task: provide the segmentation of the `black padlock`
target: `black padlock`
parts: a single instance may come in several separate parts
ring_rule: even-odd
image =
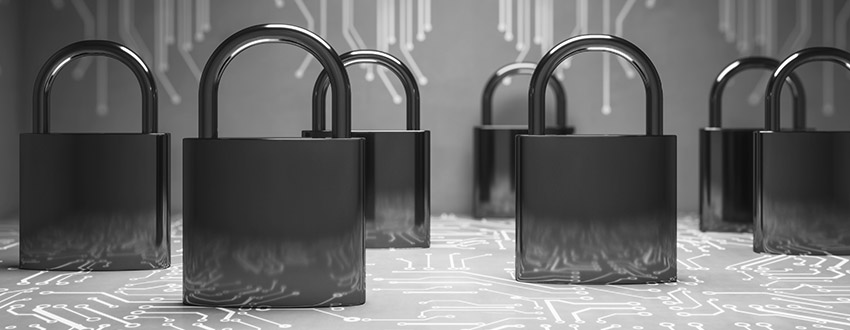
[[[184,139],[184,304],[217,306],[320,307],[364,304],[365,286],[363,195],[364,189],[363,168],[364,140],[350,137],[350,89],[348,76],[337,54],[329,44],[311,31],[292,25],[266,24],[249,27],[233,34],[217,47],[207,62],[200,80],[199,101],[199,138]],[[220,138],[217,133],[218,93],[220,80],[229,62],[242,51],[252,46],[270,42],[281,42],[295,45],[308,51],[331,74],[333,122],[332,138]]]
[[[166,268],[170,266],[170,180],[169,176],[170,136],[166,133],[157,133],[157,89],[151,72],[137,54],[120,44],[103,40],[90,40],[72,43],[52,55],[40,70],[35,82],[33,98],[33,133],[20,134],[20,268],[47,270],[137,270]],[[50,107],[49,98],[54,79],[63,68],[74,59],[93,55],[110,57],[129,67],[141,86],[142,102],[142,133],[51,133],[49,122]]]
[[[823,47],[816,47],[801,50],[792,54],[781,63],[768,81],[765,97],[765,130],[754,133],[755,147],[754,197],[755,201],[753,248],[755,252],[763,252],[777,254],[850,255],[850,171],[850,131],[780,131],[780,95],[783,82],[801,65],[817,61],[835,62],[846,68],[850,68],[850,53],[839,49]]]
[[[556,45],[543,56],[533,74],[529,90],[529,112],[530,134],[517,136],[516,279],[525,282],[592,284],[616,284],[670,282],[676,280],[676,136],[662,134],[662,85],[655,67],[644,52],[627,40],[607,35],[583,35],[571,38]],[[552,73],[564,59],[586,51],[603,51],[617,54],[631,63],[638,71],[646,88],[646,135],[544,135],[545,88]]]
[[[479,218],[511,218],[515,216],[516,189],[514,184],[515,180],[515,158],[514,149],[516,136],[528,133],[528,127],[521,125],[492,125],[492,103],[494,91],[504,79],[518,74],[531,75],[536,67],[535,63],[522,62],[507,64],[499,69],[490,77],[485,86],[482,97],[482,125],[475,127],[473,132],[474,138],[473,209],[474,217]],[[574,128],[566,125],[567,115],[567,100],[565,91],[560,81],[554,77],[548,81],[554,92],[556,103],[556,127],[546,127],[546,134],[573,134]]]
[[[345,66],[357,64],[376,64],[387,68],[399,78],[405,91],[407,111],[406,130],[353,130],[352,136],[365,138],[365,230],[366,236],[365,243],[367,248],[401,248],[430,246],[430,131],[420,129],[420,96],[415,77],[405,64],[390,54],[374,50],[353,50],[339,56]],[[326,73],[322,72],[315,83],[313,93],[313,131],[303,131],[303,137],[326,137],[331,133],[325,130],[325,99],[329,85]]]
[[[700,231],[738,232],[752,232],[753,216],[753,188],[752,184],[753,164],[753,132],[761,130],[757,128],[721,128],[721,112],[723,92],[728,82],[738,73],[751,69],[760,69],[775,70],[779,64],[777,60],[765,57],[747,57],[736,60],[725,67],[716,78],[712,86],[709,99],[709,126],[700,130],[700,226]],[[805,126],[805,94],[800,81],[796,75],[792,75],[788,81],[794,103],[794,130],[803,130]]]

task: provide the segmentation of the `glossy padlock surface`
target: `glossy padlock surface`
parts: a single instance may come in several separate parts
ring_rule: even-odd
[[[46,270],[137,270],[166,268],[170,266],[169,155],[169,134],[157,132],[157,89],[150,71],[137,55],[122,45],[110,41],[90,40],[72,44],[55,53],[41,69],[35,83],[34,98],[33,133],[20,135],[20,268]],[[55,76],[73,59],[90,55],[106,56],[117,60],[131,69],[141,86],[142,94],[142,133],[51,133],[49,123],[49,95]]]
[[[588,284],[620,284],[670,282],[677,279],[676,240],[676,136],[662,134],[662,91],[660,79],[654,65],[640,49],[624,39],[605,35],[585,35],[572,38],[557,45],[544,55],[534,72],[529,93],[530,135],[517,136],[517,208],[516,279],[525,282]],[[608,51],[622,56],[632,63],[640,74],[646,87],[647,135],[544,135],[544,92],[547,81],[560,62],[578,53],[596,50]]]
[[[763,57],[745,57],[732,62],[723,69],[713,83],[709,99],[709,126],[700,130],[700,230],[705,231],[736,232],[752,232],[753,216],[753,134],[761,128],[721,128],[721,109],[723,92],[728,82],[738,73],[751,69],[760,69],[775,70],[780,63],[775,59]],[[794,102],[794,130],[805,130],[805,94],[797,75],[792,75],[788,81]]]
[[[496,71],[486,83],[482,98],[482,125],[475,127],[473,133],[474,155],[473,210],[475,218],[513,218],[515,214],[516,188],[514,184],[515,180],[515,139],[517,135],[529,133],[527,126],[517,125],[492,125],[492,99],[496,88],[506,78],[520,74],[529,75],[533,73],[536,63],[521,62],[508,64]],[[560,81],[555,78],[548,81],[554,92],[556,103],[556,117],[557,127],[546,127],[547,134],[554,134],[561,135],[574,133],[574,128],[566,125],[566,110],[567,104],[566,93]]]
[[[420,129],[420,98],[415,76],[401,61],[389,54],[373,50],[355,50],[339,55],[345,66],[368,63],[384,66],[399,77],[405,90],[407,113],[407,130],[353,130],[351,136],[365,138],[365,243],[367,248],[401,248],[430,246],[430,131]],[[330,135],[324,126],[325,98],[329,84],[326,73],[321,73],[315,84],[313,94],[313,130],[302,132],[305,137],[322,137]]]
[[[201,79],[199,111],[199,138],[184,139],[184,271],[183,300],[185,304],[212,306],[325,307],[363,304],[365,300],[365,278],[363,216],[363,138],[350,138],[350,90],[348,76],[335,51],[322,39],[310,31],[290,25],[268,24],[250,27],[236,33],[219,45],[208,61]],[[224,70],[231,59],[248,47],[267,42],[281,42],[295,45],[308,50],[329,73],[333,91],[333,139],[298,138],[219,138],[217,133],[218,87]]]
[[[850,67],[850,53],[835,48],[818,47],[801,50],[787,57],[769,79],[765,99],[765,130],[755,133],[755,182],[754,251],[776,254],[817,255],[850,255],[850,170],[850,132],[800,131],[779,131],[779,103],[782,83],[797,68],[806,63],[817,61],[835,62],[844,67]]]

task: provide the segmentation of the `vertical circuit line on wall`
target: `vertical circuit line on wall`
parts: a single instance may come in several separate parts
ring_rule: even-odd
[[[647,8],[651,9],[655,7],[657,3],[657,0],[646,0],[645,4],[646,8]]]
[[[530,0],[517,0],[517,40],[516,49],[520,52],[514,62],[521,62],[525,60],[530,50],[532,42],[531,39],[531,13]]]
[[[837,15],[835,25],[835,46],[840,49],[847,50],[848,45],[847,42],[847,37],[848,21],[850,21],[850,1],[849,1],[844,3],[844,4]],[[848,77],[850,77],[850,73],[847,73]]]
[[[59,10],[64,8],[65,3],[64,0],[51,0],[51,2],[54,8],[55,9]]]
[[[196,42],[202,42],[205,36],[206,28],[209,24],[204,21],[208,18],[205,8],[209,4],[204,0],[195,0],[195,32],[194,37]]]
[[[624,30],[623,26],[626,18],[632,9],[634,4],[638,0],[626,0],[626,2],[621,10],[618,14],[616,18],[615,27],[615,35],[622,37],[624,36]],[[633,79],[636,75],[635,69],[633,67],[625,58],[618,56],[617,58],[628,79]]]
[[[342,32],[345,39],[351,49],[363,49],[367,48],[363,40],[354,26],[354,15],[352,3],[352,0],[342,0],[342,10],[343,14],[342,21],[343,25]],[[374,80],[374,76],[373,65],[366,65],[366,80],[370,81]]]
[[[542,41],[542,35],[543,31],[542,30],[543,26],[541,10],[543,5],[542,4],[543,0],[535,0],[534,5],[534,28],[533,43],[536,45],[540,45]]]
[[[763,40],[762,52],[764,56],[773,57],[776,51],[775,47],[776,41],[775,20],[776,22],[776,10],[774,1],[770,0],[763,0],[762,3],[761,33]],[[748,99],[749,106],[756,106],[762,101],[764,90],[771,73],[767,72],[762,75],[760,79],[751,92]]]
[[[413,0],[401,0],[399,8],[399,22],[400,30],[399,34],[400,38],[399,47],[402,54],[410,69],[416,75],[420,85],[427,85],[428,81],[427,77],[423,74],[415,60],[412,56],[410,52],[413,48],[412,33],[413,25]],[[400,31],[403,29],[404,32]]]
[[[95,24],[95,20],[94,16],[83,0],[72,0],[71,3],[75,9],[83,24],[84,39],[93,39],[96,37]],[[86,73],[93,60],[93,57],[82,57],[77,63],[72,72],[72,77],[76,80],[82,79]]]
[[[833,63],[822,63],[823,77],[823,107],[822,111],[825,116],[832,116],[834,113],[834,106],[835,102],[834,93],[834,71],[832,67]],[[833,14],[834,10],[834,0],[822,0],[823,10],[822,22],[823,24],[823,42],[824,46],[831,46],[834,42],[834,18]]]
[[[433,29],[432,18],[431,13],[432,15],[432,1],[430,0],[425,0],[426,5],[425,6],[425,31],[430,33]]]
[[[498,19],[497,30],[500,32],[504,33],[506,28],[505,19],[505,14],[506,0],[498,0]]]
[[[751,46],[750,41],[750,33],[751,35],[750,26],[751,21],[750,8],[751,0],[737,0],[739,13],[738,15],[739,25],[737,48],[742,55],[750,55]]]
[[[165,20],[168,16],[166,12],[168,8],[168,4],[167,0],[154,0],[154,14],[152,15],[154,20],[154,45],[153,49],[154,59],[154,72],[157,78],[159,84],[166,92],[170,97],[172,104],[179,104],[181,101],[181,97],[172,84],[168,77],[165,73],[168,68],[168,45],[166,42],[166,37],[167,33]]]
[[[152,55],[148,47],[144,42],[135,26],[133,13],[134,11],[134,2],[130,0],[121,0],[118,2],[119,12],[119,35],[123,43],[138,53],[141,58],[147,63],[153,63]]]
[[[582,25],[583,7],[583,0],[576,0],[575,19],[575,25],[573,29],[570,33],[570,37],[578,35],[583,33]],[[563,79],[563,69],[571,67],[572,59],[571,57],[564,60],[562,64],[558,69],[558,75],[559,79]],[[540,52],[544,53],[549,50],[547,48],[542,48]]]
[[[611,55],[608,51],[603,54],[603,66],[602,106],[601,111],[603,115],[610,115],[612,111],[611,106],[610,94],[611,82],[610,62]],[[610,34],[610,0],[602,0],[603,6],[602,12],[603,14],[603,34]]]
[[[196,62],[190,53],[193,48],[192,27],[192,18],[193,14],[192,9],[192,0],[182,0],[178,2],[178,17],[180,17],[178,30],[177,33],[177,49],[193,76],[200,82],[201,70]]]
[[[377,35],[376,37],[377,49],[384,52],[388,52],[389,47],[388,37],[390,20],[389,16],[394,15],[394,13],[390,11],[390,2],[395,0],[378,0],[377,6],[377,22],[376,27]],[[403,101],[402,97],[396,90],[389,78],[386,72],[386,69],[382,67],[377,67],[377,75],[391,96],[394,103],[399,105]]]
[[[767,19],[768,11],[766,5],[766,0],[756,0],[755,4],[754,2],[756,16],[755,33],[754,43],[761,48],[763,53],[766,39]]]
[[[726,28],[725,33],[726,41],[730,43],[734,42],[736,40],[735,25],[736,20],[735,17],[735,12],[733,9],[734,4],[733,1],[735,0],[722,0],[727,3],[724,8],[725,12],[724,14],[726,22]]]
[[[304,17],[307,23],[307,29],[311,31],[315,31],[315,22],[313,17],[303,0],[294,0],[299,10]],[[303,77],[313,57],[311,54],[306,54],[300,65],[295,72],[295,77],[299,79]]]
[[[417,30],[416,39],[421,42],[425,40],[425,0],[417,0]]]
[[[727,6],[729,6],[729,0],[720,0],[718,3],[718,10],[719,8],[718,17],[718,28],[721,33],[725,34],[729,26],[727,12]]]
[[[513,40],[513,0],[505,0],[505,9],[504,13],[505,23],[504,21],[505,30],[504,39],[509,42]]]
[[[274,2],[277,8],[283,8],[285,5],[285,0],[274,0]]]
[[[108,113],[108,76],[107,57],[99,56],[96,61],[96,114],[103,116]],[[98,39],[104,40],[108,39],[108,9],[106,0],[98,0],[97,3],[96,28],[96,34]]]

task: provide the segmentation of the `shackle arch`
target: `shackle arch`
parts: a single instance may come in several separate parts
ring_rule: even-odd
[[[236,56],[246,49],[259,44],[268,43],[284,43],[298,46],[314,56],[329,74],[330,83],[333,87],[332,96],[333,100],[332,105],[332,138],[350,138],[350,92],[349,79],[344,67],[335,50],[324,40],[313,32],[297,26],[284,24],[262,24],[249,27],[235,33],[222,42],[213,52],[206,64],[200,79],[199,100],[199,138],[218,138],[218,96],[220,81],[227,66]]]
[[[793,72],[797,68],[802,65],[810,62],[825,61],[832,62],[843,65],[846,69],[850,70],[850,53],[836,48],[826,47],[813,47],[800,50],[787,57],[776,69],[770,77],[766,88],[765,99],[765,129],[771,131],[780,131],[780,114],[779,116],[782,85],[780,82],[784,82]]]
[[[345,67],[357,64],[375,64],[387,68],[397,76],[401,82],[405,92],[406,104],[406,130],[420,130],[420,94],[418,85],[415,77],[406,65],[397,58],[385,52],[374,50],[353,50],[339,56]],[[326,108],[325,103],[327,91],[329,87],[329,83],[327,73],[323,70],[319,75],[314,85],[313,92],[313,131],[322,131],[326,129],[325,124],[325,112]]]
[[[545,88],[555,70],[562,61],[574,55],[588,51],[604,51],[618,55],[632,64],[639,74],[644,84],[646,93],[646,135],[663,135],[663,92],[660,78],[654,65],[645,53],[631,42],[619,37],[608,35],[580,35],[563,41],[556,45],[545,54],[538,63],[532,76],[529,91],[529,131],[531,135],[543,135],[545,131]]]
[[[499,84],[505,79],[511,76],[518,75],[532,75],[537,64],[529,62],[517,62],[508,64],[498,69],[487,81],[482,96],[482,125],[492,125],[492,106],[494,93]],[[565,90],[561,81],[554,77],[549,80],[549,84],[553,89],[555,93],[556,105],[556,125],[559,127],[567,127],[567,96]]]
[[[728,83],[733,77],[742,72],[751,69],[761,69],[774,70],[780,65],[779,61],[772,58],[755,56],[738,59],[734,61],[725,67],[718,75],[714,81],[711,88],[709,100],[709,127],[719,128],[722,124],[722,106],[723,94]],[[789,87],[792,94],[793,104],[793,125],[794,129],[804,129],[806,125],[806,99],[805,92],[800,79],[797,74],[791,74],[785,82]]]
[[[75,59],[87,56],[104,56],[115,59],[129,68],[136,78],[141,88],[142,102],[142,134],[156,133],[158,128],[157,117],[158,113],[157,106],[157,88],[151,71],[141,58],[133,51],[121,44],[106,40],[84,40],[67,45],[52,55],[41,68],[34,83],[33,100],[33,133],[46,134],[50,132],[49,116],[50,112],[50,95],[53,84],[58,73],[68,64]]]

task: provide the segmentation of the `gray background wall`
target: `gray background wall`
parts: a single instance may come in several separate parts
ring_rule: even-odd
[[[3,110],[0,120],[0,212],[14,212],[17,204],[17,134],[30,130],[30,99],[33,79],[46,57],[64,45],[82,39],[96,37],[123,42],[137,49],[140,41],[148,51],[141,54],[156,69],[168,64],[159,78],[160,96],[159,130],[172,133],[172,191],[177,212],[182,205],[182,138],[197,135],[197,80],[191,65],[202,67],[212,50],[230,34],[252,24],[278,22],[307,26],[307,19],[294,0],[211,1],[210,10],[210,31],[183,56],[178,47],[160,42],[162,22],[171,21],[176,32],[196,33],[196,11],[206,0],[152,1],[61,0],[11,1],[0,5],[0,106]],[[784,58],[792,49],[817,45],[835,45],[833,36],[842,23],[834,20],[847,2],[829,0],[813,2],[772,1],[775,13],[768,13],[765,1],[650,0],[645,0],[588,1],[588,33],[615,32],[614,21],[627,2],[635,5],[624,19],[623,36],[643,48],[659,69],[664,85],[665,133],[678,135],[678,169],[679,209],[697,209],[697,131],[707,123],[707,101],[710,84],[723,66],[744,54],[767,54]],[[472,127],[480,121],[480,94],[486,79],[495,69],[517,58],[516,39],[508,43],[497,29],[499,0],[431,0],[433,29],[424,41],[415,41],[411,54],[428,81],[422,87],[422,127],[432,130],[432,212],[471,213]],[[300,80],[294,74],[307,54],[293,46],[263,45],[248,50],[234,60],[225,74],[220,95],[220,133],[224,136],[294,136],[309,126],[310,92],[319,68],[314,61]],[[130,131],[139,130],[139,90],[128,71],[112,60],[103,60],[106,71],[94,60],[86,70],[63,72],[53,86],[53,131]],[[578,55],[563,76],[569,99],[569,121],[581,133],[642,133],[644,95],[638,79],[628,79],[613,57],[610,65],[612,113],[602,114],[603,55],[594,53]],[[832,63],[825,67],[835,75],[824,82],[824,65],[810,64],[799,70],[809,94],[809,123],[823,130],[849,129],[850,112],[846,111],[848,76]],[[395,104],[380,80],[366,81],[363,68],[351,68],[354,128],[403,128],[404,105]],[[730,126],[761,126],[762,104],[747,101],[763,73],[745,73],[728,87],[724,122]],[[519,77],[497,91],[495,121],[506,123],[525,123],[527,78]],[[353,24],[368,49],[377,47],[377,1],[353,1]],[[568,38],[577,24],[577,1],[554,1],[552,34],[555,42]],[[341,0],[327,0],[327,38],[340,54],[351,49],[343,34]],[[730,41],[718,28],[721,7],[729,2],[737,37]],[[320,0],[303,1],[318,30],[322,23]],[[540,46],[533,46],[526,59],[535,62],[540,56]],[[139,33],[135,46],[126,36],[127,26]],[[828,115],[823,109],[825,103],[833,103],[835,112]],[[400,3],[396,1],[394,19],[398,25]],[[404,60],[397,44],[389,50]],[[150,53],[157,52],[168,61],[156,61]],[[186,1],[190,11],[173,10]],[[775,22],[762,29],[764,16]],[[774,51],[756,41],[773,42]],[[174,94],[168,94],[168,84],[173,85]],[[172,10],[162,11],[160,6],[171,6]],[[397,92],[402,90],[391,76]],[[837,94],[829,97],[830,86]],[[611,19],[606,27],[605,12]],[[133,12],[122,16],[127,7]]]

